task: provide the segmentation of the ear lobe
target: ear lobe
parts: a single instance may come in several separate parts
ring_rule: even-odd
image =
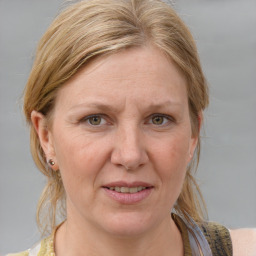
[[[47,160],[48,159],[55,157],[55,153],[52,140],[51,137],[51,133],[48,128],[47,123],[46,117],[41,113],[34,110],[33,110],[31,114],[31,119],[33,126],[37,132],[40,143],[41,146],[45,154]]]

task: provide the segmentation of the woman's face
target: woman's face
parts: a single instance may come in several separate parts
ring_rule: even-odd
[[[97,60],[84,68],[63,86],[58,93],[53,114],[53,121],[50,131],[44,128],[44,119],[38,115],[33,117],[35,124],[38,120],[38,130],[41,143],[48,158],[52,158],[56,163],[54,168],[60,170],[67,197],[67,219],[85,226],[90,230],[98,230],[117,235],[141,234],[155,228],[170,219],[170,212],[180,193],[185,175],[187,165],[191,159],[198,139],[192,137],[186,88],[186,81],[175,65],[158,50],[152,47],[131,49],[106,57]]]

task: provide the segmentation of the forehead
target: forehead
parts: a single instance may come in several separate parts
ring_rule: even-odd
[[[159,102],[174,101],[178,102],[187,100],[186,85],[186,79],[182,73],[171,60],[164,55],[161,51],[153,47],[141,47],[135,48],[127,49],[114,54],[96,59],[88,65],[84,67],[61,88],[57,97],[57,101],[73,104],[78,104],[83,103],[90,98],[90,100],[110,100],[113,104],[123,100],[135,99],[144,103],[148,100],[153,101],[157,105]]]

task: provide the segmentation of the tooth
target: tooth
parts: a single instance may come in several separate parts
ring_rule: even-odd
[[[121,193],[136,193],[141,191],[147,188],[142,186],[134,187],[119,187],[115,186],[117,187],[109,187],[110,190],[115,191]]]
[[[131,187],[133,188],[129,188],[129,192],[131,193],[135,193],[139,191],[138,188],[139,187]]]
[[[121,192],[121,191],[120,187],[116,187],[113,189],[117,192]]]
[[[128,193],[129,192],[129,188],[127,187],[121,187],[121,192],[124,193]]]

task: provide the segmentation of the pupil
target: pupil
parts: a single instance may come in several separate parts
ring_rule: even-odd
[[[153,123],[156,124],[162,124],[163,122],[163,117],[159,116],[153,118]]]
[[[101,118],[99,117],[93,117],[90,119],[90,123],[93,125],[97,125],[100,124],[101,120]]]

